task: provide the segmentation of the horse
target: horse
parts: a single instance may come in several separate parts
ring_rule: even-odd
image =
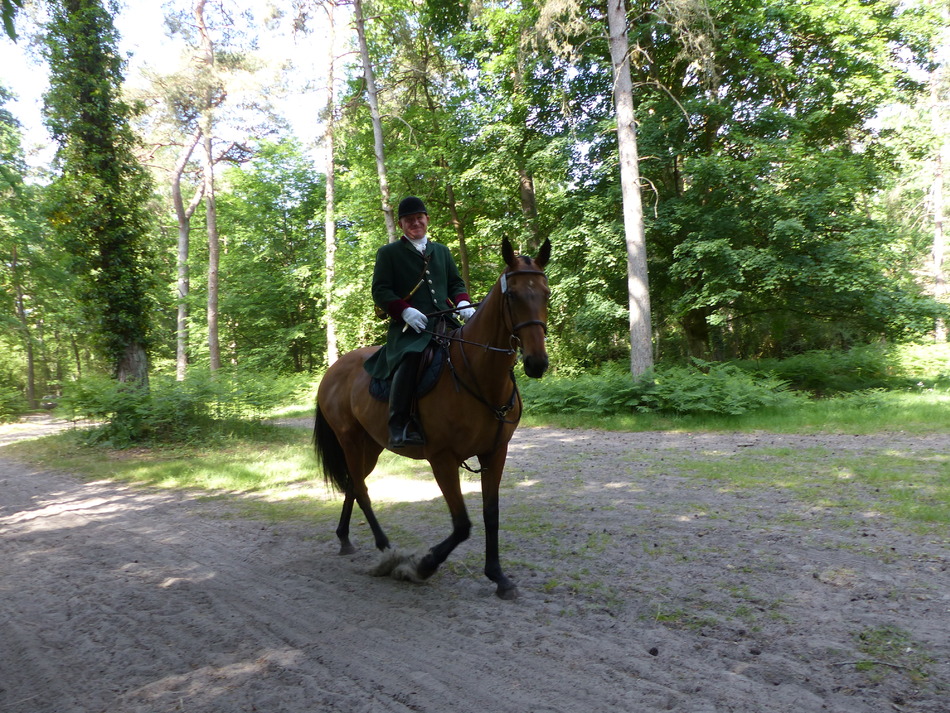
[[[327,371],[318,388],[313,442],[327,484],[345,494],[337,531],[341,556],[356,552],[348,536],[354,502],[359,505],[374,535],[375,545],[385,556],[373,574],[420,582],[430,577],[460,543],[469,538],[471,525],[461,490],[459,469],[466,460],[476,457],[480,467],[485,533],[485,574],[496,586],[496,595],[505,600],[518,597],[517,585],[504,574],[499,557],[499,488],[511,439],[521,417],[522,404],[513,372],[520,351],[526,376],[541,379],[549,364],[546,348],[547,308],[550,293],[544,269],[550,259],[550,240],[545,240],[536,258],[516,254],[506,237],[501,248],[506,267],[471,319],[461,327],[432,340],[447,351],[445,364],[433,388],[418,398],[418,413],[425,435],[425,445],[403,448],[393,452],[417,460],[427,460],[449,509],[452,526],[451,534],[420,557],[396,554],[374,514],[366,482],[388,440],[388,405],[370,396],[370,377],[362,365],[379,347],[366,347],[344,354]]]

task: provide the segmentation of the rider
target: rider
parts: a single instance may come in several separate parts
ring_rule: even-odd
[[[398,205],[398,221],[403,234],[400,240],[380,247],[377,252],[372,283],[372,296],[375,303],[391,317],[385,345],[366,361],[365,368],[374,378],[392,379],[389,404],[389,449],[426,444],[421,429],[411,412],[421,354],[429,343],[438,319],[444,319],[453,326],[459,326],[452,312],[436,317],[426,315],[454,308],[467,321],[474,313],[466,288],[448,248],[427,238],[429,218],[423,200],[410,195]]]

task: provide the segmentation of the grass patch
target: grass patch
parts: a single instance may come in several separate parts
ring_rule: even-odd
[[[244,493],[260,493],[309,484],[324,490],[312,452],[299,430],[265,426],[259,426],[211,445],[134,448],[117,450],[85,445],[75,431],[40,439],[16,443],[3,447],[2,454],[24,459],[47,468],[70,471],[92,480],[107,479],[162,488],[175,488]]]
[[[707,414],[622,413],[607,415],[597,415],[581,412],[550,413],[532,409],[529,403],[522,419],[522,426],[548,426],[619,431],[767,431],[779,433],[844,433],[867,434],[885,431],[900,431],[910,434],[947,433],[950,429],[950,394],[931,390],[912,392],[870,391],[831,398],[803,401],[781,408],[765,408],[739,415]]]
[[[926,653],[923,646],[913,640],[910,634],[894,626],[883,626],[863,630],[855,635],[858,650],[869,658],[852,662],[859,671],[868,672],[874,680],[882,679],[887,671],[902,671],[913,681],[919,684],[927,681],[929,677],[928,667],[935,660]]]
[[[305,519],[314,520],[339,517],[340,495],[325,485],[311,447],[309,429],[247,424],[239,435],[207,445],[184,445],[123,449],[111,449],[86,444],[77,432],[70,432],[0,446],[0,454],[50,469],[75,473],[88,480],[110,480],[157,488],[193,490],[208,498],[242,496],[234,501],[238,514],[270,521]],[[384,451],[373,476],[374,483],[385,486],[374,490],[374,500],[380,513],[399,504],[399,499],[422,500],[441,498],[427,463],[411,461]]]
[[[652,472],[671,472],[721,483],[722,489],[731,491],[752,488],[769,488],[785,490],[811,506],[826,509],[837,509],[859,519],[886,515],[904,523],[945,526],[950,524],[950,454],[932,452],[911,455],[894,450],[869,454],[857,451],[853,453],[831,453],[824,447],[794,450],[782,448],[751,449],[740,453],[705,453],[702,458],[670,456],[652,468]]]
[[[228,433],[204,444],[158,446],[117,450],[85,445],[72,433],[3,446],[0,452],[50,468],[78,473],[89,479],[110,479],[156,487],[192,489],[210,493],[239,493],[260,501],[281,502],[287,518],[310,517],[304,498],[319,502],[339,498],[326,489],[311,450],[309,429],[236,422]],[[854,524],[864,518],[885,515],[926,528],[950,524],[950,456],[943,453],[914,455],[898,452],[830,452],[826,449],[761,448],[732,453],[669,454],[662,463],[663,472],[719,482],[724,489],[776,488],[785,490],[813,508],[837,509]],[[931,389],[918,392],[864,392],[836,398],[798,402],[786,409],[762,409],[742,415],[667,415],[652,413],[600,416],[588,414],[526,414],[522,425],[618,430],[765,431],[784,433],[872,433],[900,431],[918,435],[950,432],[950,396]],[[384,451],[373,475],[373,498],[381,504],[430,500],[442,504],[427,462],[409,460]],[[511,470],[503,481],[503,488],[517,488],[542,478],[541,472]],[[280,416],[311,415],[312,405],[286,410]],[[471,490],[477,489],[478,477],[462,473],[463,483]],[[261,507],[260,513],[270,519],[280,515]],[[539,526],[526,520],[522,527],[531,531]]]

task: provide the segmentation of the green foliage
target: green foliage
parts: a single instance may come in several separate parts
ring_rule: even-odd
[[[937,383],[950,379],[950,344],[938,345],[908,345],[891,347],[883,345],[865,345],[846,350],[815,350],[781,360],[767,359],[735,363],[742,369],[758,373],[768,373],[788,383],[792,388],[807,391],[817,395],[829,395],[873,389],[890,389]]]
[[[136,141],[128,123],[133,111],[121,98],[122,62],[111,14],[116,4],[109,1],[107,10],[99,0],[62,0],[52,3],[44,49],[50,68],[50,88],[45,101],[46,124],[58,143],[57,162],[62,172],[49,188],[46,210],[51,225],[73,260],[72,271],[79,276],[86,319],[102,353],[121,377],[146,380],[144,350],[147,344],[152,304],[148,294],[153,279],[149,242],[152,217],[146,208],[151,196],[151,178],[135,158]],[[143,354],[126,373],[130,352]]]
[[[871,121],[896,102],[929,106],[919,81],[943,21],[932,6],[879,0],[643,2],[628,2],[657,360],[744,359],[737,366],[821,395],[917,383],[895,353],[828,351],[885,340],[890,344],[919,340],[948,309],[924,295],[931,219],[921,214],[934,172],[927,159],[939,138],[919,111],[902,123]],[[392,202],[409,193],[423,196],[430,210],[432,239],[448,244],[466,272],[473,297],[484,296],[501,268],[497,246],[506,235],[524,252],[551,236],[549,351],[561,374],[593,370],[629,357],[628,286],[610,66],[602,2],[494,3],[390,0],[367,3],[369,51],[377,73]],[[148,182],[137,167],[121,85],[123,68],[111,19],[113,0],[52,2],[47,53],[53,74],[46,115],[59,144],[58,177],[48,188],[27,181],[16,121],[0,108],[0,345],[25,364],[28,346],[35,352],[38,393],[115,359],[129,343],[148,343],[161,358],[174,351],[175,270],[172,234],[152,235]],[[292,140],[268,143],[274,123],[240,134],[247,93],[218,126],[235,125],[243,168],[218,172],[218,215],[222,241],[219,325],[225,360],[248,371],[285,373],[324,367],[328,297],[324,286],[323,179]],[[385,324],[372,318],[369,283],[375,250],[386,240],[362,71],[351,56],[335,121],[337,246],[332,300],[340,351],[381,342]],[[712,386],[729,375],[705,366],[682,373],[659,371],[624,403],[582,403],[591,413],[652,407],[670,413],[748,409],[734,384],[735,405]],[[164,117],[155,109],[145,123],[175,129],[159,139],[167,152],[178,152],[209,86],[219,99],[224,77],[264,24],[229,39],[224,16],[213,87],[190,71],[166,77]],[[206,244],[194,237],[190,256],[192,369],[204,368]],[[14,312],[14,285],[22,287],[26,324]],[[183,10],[170,23],[186,35],[191,21]],[[195,188],[193,156],[183,181]],[[47,205],[45,225],[34,207]],[[166,257],[155,263],[149,243]],[[907,165],[922,169],[908,182]],[[672,379],[676,394],[662,392]]]
[[[2,21],[4,32],[10,39],[15,41],[18,37],[15,28],[14,20],[17,10],[23,8],[24,0],[2,0],[2,4],[0,4],[0,17]]]
[[[575,377],[553,377],[540,380],[521,380],[520,384],[527,408],[532,411],[560,413],[581,413],[604,416],[626,413],[705,414],[740,415],[760,408],[790,406],[802,398],[789,390],[784,382],[772,376],[755,376],[732,365],[712,364],[697,361],[693,366],[659,366],[651,373],[634,380],[624,367],[616,365],[606,367],[599,372]]]
[[[220,301],[221,322],[224,326],[224,343],[232,345],[232,358],[246,369],[268,373],[312,371],[324,364],[325,340],[320,307],[325,304],[323,278],[325,246],[322,223],[315,220],[325,210],[323,202],[324,184],[296,142],[286,140],[279,143],[261,142],[250,164],[227,172],[223,178],[229,189],[218,201],[218,224],[230,247],[221,259],[221,270],[227,279]]]
[[[20,389],[0,382],[0,422],[16,421],[21,415],[27,411],[28,405]]]
[[[13,421],[28,409],[28,404],[24,396],[22,372],[22,360],[19,355],[3,348],[0,352],[0,422]]]
[[[136,444],[190,442],[202,442],[224,435],[240,419],[258,419],[277,406],[299,396],[301,389],[310,384],[299,377],[284,377],[221,371],[212,376],[205,371],[193,370],[183,383],[166,376],[153,377],[148,390],[134,383],[124,383],[105,377],[87,377],[68,387],[58,405],[71,419],[87,419],[101,424],[85,432],[87,442],[123,448]]]
[[[899,43],[911,58],[923,62],[937,22],[922,20],[918,9],[880,1],[837,0],[772,4],[711,0],[692,13],[693,4],[633,3],[631,33],[636,91],[641,172],[651,191],[644,193],[654,323],[663,358],[691,355],[722,360],[754,356],[780,356],[809,349],[856,344],[878,335],[893,339],[918,338],[929,330],[942,308],[926,297],[912,274],[926,256],[915,236],[868,208],[870,198],[898,176],[891,154],[869,123],[879,107],[920,90],[892,49]],[[622,340],[626,324],[621,319],[600,320],[596,340],[585,334],[587,304],[626,306],[624,271],[597,253],[613,241],[612,257],[622,259],[615,144],[609,104],[581,103],[574,130],[587,141],[570,168],[572,187],[553,244],[567,248],[555,260],[568,309],[554,320],[556,333],[572,346],[562,356],[590,366],[591,344],[604,348]],[[590,66],[578,61],[576,85],[588,97],[595,86],[608,97],[610,73],[603,71],[602,46],[593,40],[582,51]]]
[[[848,395],[847,400],[838,402],[837,408],[863,410],[882,407],[897,408],[885,390],[947,389],[950,384],[950,344],[943,345],[863,346],[848,350],[817,350],[782,360],[763,360],[723,363],[713,363],[693,360],[691,366],[658,365],[652,374],[634,380],[624,364],[608,364],[596,371],[569,376],[548,376],[541,380],[521,379],[519,383],[529,412],[568,415],[613,416],[636,413],[676,415],[742,415],[762,409],[787,409],[803,405],[809,395],[825,396]]]

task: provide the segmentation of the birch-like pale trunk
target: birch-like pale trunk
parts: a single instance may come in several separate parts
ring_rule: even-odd
[[[940,66],[931,74],[930,85],[930,110],[933,135],[938,137],[939,145],[935,159],[934,175],[931,190],[934,226],[931,256],[931,269],[933,277],[933,296],[939,302],[945,302],[948,292],[946,274],[944,270],[944,261],[946,242],[944,226],[945,213],[944,173],[950,160],[950,141],[947,136],[948,128],[943,120],[939,86],[945,70],[945,66]],[[946,322],[938,317],[935,322],[934,339],[936,343],[946,343],[948,334]]]
[[[220,244],[217,227],[214,178],[213,137],[213,90],[210,83],[214,70],[214,59],[213,44],[204,19],[205,0],[196,0],[194,8],[195,18],[199,33],[201,51],[200,60],[204,63],[209,84],[205,92],[205,105],[202,109],[200,120],[202,137],[204,186],[204,197],[206,205],[206,221],[208,237],[208,259],[207,314],[209,357],[209,368],[213,373],[221,368],[220,345],[218,323],[218,307]]]
[[[629,321],[631,346],[630,369],[635,378],[653,367],[652,330],[644,224],[638,163],[638,154],[629,57],[626,11],[624,0],[607,0],[607,11],[610,53],[614,72],[614,89],[625,235],[627,254]]]
[[[373,68],[370,59],[365,33],[365,22],[363,14],[362,0],[354,0],[354,15],[367,90],[367,95],[372,121],[374,137],[374,149],[381,194],[381,205],[384,217],[389,242],[394,242],[398,237],[392,208],[386,167],[381,117],[378,102],[378,96]]]
[[[335,219],[335,109],[335,49],[336,39],[335,12],[336,6],[334,2],[329,2],[326,6],[329,23],[327,94],[328,96],[325,143],[326,206],[325,211],[325,263],[324,290],[326,298],[326,307],[325,311],[328,366],[333,364],[339,356],[336,332],[335,303],[334,295],[336,242]]]
[[[22,334],[27,364],[27,375],[26,398],[30,409],[35,409],[38,404],[35,383],[35,363],[33,345],[33,340],[26,308],[24,290],[20,280],[20,273],[17,247],[15,242],[12,247],[10,267],[14,291],[16,313]]]
[[[188,324],[189,314],[187,300],[190,290],[189,259],[190,237],[190,221],[204,194],[204,182],[201,183],[186,207],[182,195],[181,180],[188,162],[201,138],[200,128],[196,128],[189,141],[183,146],[173,170],[171,184],[172,197],[178,225],[177,264],[177,285],[178,297],[177,322],[176,377],[178,381],[184,381],[187,371],[189,342],[190,338]]]

